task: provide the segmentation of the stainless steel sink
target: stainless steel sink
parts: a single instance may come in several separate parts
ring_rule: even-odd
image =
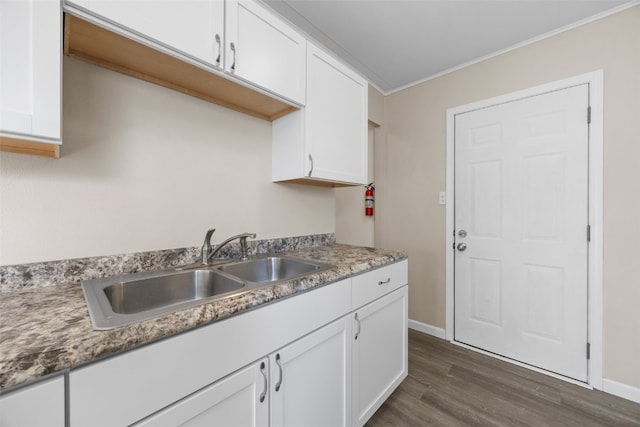
[[[159,272],[134,274],[86,281],[81,282],[83,290],[93,324],[95,329],[110,329],[205,303],[209,301],[235,295],[246,290],[247,286],[242,280],[222,274],[215,270],[203,268],[183,271],[169,270]]]
[[[325,264],[289,257],[275,256],[267,256],[269,257],[251,259],[246,261],[235,262],[218,266],[217,269],[246,281],[257,283],[270,283],[289,280],[332,267]]]
[[[199,300],[214,296],[226,294],[244,288],[245,284],[219,274],[212,270],[206,270],[202,269],[182,272],[151,278],[116,283],[104,288],[104,292],[114,312],[122,314],[132,314],[188,301]]]
[[[231,262],[215,266],[192,265],[170,270],[125,275],[82,281],[82,287],[94,328],[100,330],[115,328],[203,304],[215,300],[235,296],[247,291],[294,279],[334,267],[330,265],[290,257],[274,256],[266,256],[238,262]]]

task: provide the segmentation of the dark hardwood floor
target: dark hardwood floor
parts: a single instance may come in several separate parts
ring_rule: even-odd
[[[537,426],[585,427],[592,426],[640,426],[640,404],[598,391],[586,389],[464,348],[434,337],[409,330],[409,375],[369,421],[366,427],[391,426]]]

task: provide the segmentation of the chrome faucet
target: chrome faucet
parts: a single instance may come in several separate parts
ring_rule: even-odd
[[[202,253],[202,264],[208,264],[211,259],[218,254],[223,247],[230,242],[236,239],[240,240],[241,253],[240,260],[248,260],[248,255],[247,238],[256,239],[256,233],[244,233],[233,236],[220,243],[214,250],[212,247],[211,242],[211,238],[216,229],[209,229],[206,234],[201,253]]]

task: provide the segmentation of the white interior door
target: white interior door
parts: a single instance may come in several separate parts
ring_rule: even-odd
[[[589,101],[589,86],[585,84],[455,115],[455,233],[454,336],[457,341],[582,381],[587,381],[587,364],[588,178],[588,128],[587,113]]]

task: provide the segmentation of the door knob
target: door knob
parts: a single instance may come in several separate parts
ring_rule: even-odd
[[[465,230],[459,230],[458,235],[463,238],[467,236],[467,231]]]
[[[457,250],[463,252],[461,251],[465,251],[467,248],[467,247],[466,243],[459,243],[457,246]]]

